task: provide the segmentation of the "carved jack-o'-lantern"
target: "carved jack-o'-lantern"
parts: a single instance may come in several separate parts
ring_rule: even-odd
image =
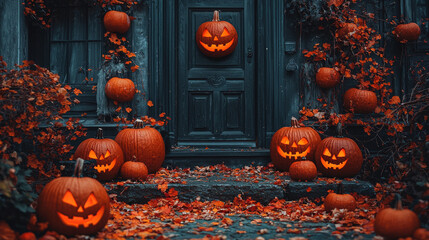
[[[224,21],[219,21],[219,11],[215,10],[213,16],[213,20],[211,21],[202,23],[199,27],[196,33],[196,41],[197,45],[201,52],[207,56],[214,57],[222,57],[228,55],[233,52],[238,43],[238,36],[235,27],[231,23]]]
[[[80,174],[84,160],[78,158],[76,165],[74,177],[63,177],[57,178],[50,182],[45,186],[38,199],[37,212],[38,218],[42,221],[48,222],[50,229],[62,234],[68,235],[87,234],[94,234],[103,228],[106,224],[109,218],[110,206],[110,199],[104,187],[96,179],[85,177],[81,178]]]
[[[103,181],[111,180],[119,173],[120,168],[124,161],[124,155],[122,150],[118,143],[111,139],[103,138],[103,131],[100,127],[97,131],[97,138],[90,138],[85,140],[78,146],[74,155],[75,159],[79,158],[96,160],[96,166],[94,166],[97,172],[97,179]]]
[[[283,171],[288,171],[290,166],[294,161],[302,159],[304,157],[309,160],[313,160],[315,150],[317,145],[321,140],[320,135],[313,129],[309,127],[301,127],[297,119],[293,117],[291,121],[291,127],[284,127],[280,129],[274,134],[272,138],[270,147],[271,159],[276,168]]]
[[[315,154],[315,162],[319,172],[326,176],[333,177],[338,177],[342,178],[355,176],[360,170],[362,165],[363,159],[361,151],[359,147],[352,139],[344,137],[330,137],[323,139],[317,147]]]

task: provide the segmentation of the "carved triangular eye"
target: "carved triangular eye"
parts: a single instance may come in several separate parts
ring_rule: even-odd
[[[221,37],[225,37],[230,35],[229,31],[225,28],[224,27],[223,33],[222,31]]]
[[[282,144],[289,145],[289,139],[287,137],[283,137],[281,141]]]
[[[97,204],[98,204],[98,202],[93,193],[91,193],[86,202],[84,206],[85,209],[93,206]]]
[[[298,143],[298,145],[307,145],[308,144],[308,140],[306,138],[302,138]]]
[[[324,157],[325,156],[331,157],[332,155],[328,149],[326,147],[323,153]]]
[[[88,156],[90,159],[98,159],[97,155],[96,154],[93,150],[90,150],[90,152]]]
[[[343,147],[338,154],[337,157],[345,157],[346,155],[345,150]]]
[[[65,203],[66,203],[75,207],[77,207],[77,204],[72,194],[68,189],[67,191],[63,197],[62,201]]]
[[[212,36],[208,30],[206,28],[203,32],[202,36],[205,37],[210,37],[211,39]]]
[[[108,158],[111,154],[109,150],[107,150],[105,155],[104,158]]]

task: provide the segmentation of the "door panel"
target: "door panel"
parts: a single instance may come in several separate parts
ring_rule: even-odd
[[[255,28],[253,0],[235,1],[222,1],[218,0],[204,1],[191,1],[179,0],[178,29],[178,51],[179,55],[178,68],[178,106],[178,138],[179,144],[193,141],[204,142],[210,145],[220,141],[255,141],[255,75],[253,54],[254,48],[254,34]],[[195,34],[199,26],[204,22],[213,20],[213,10],[220,10],[220,20],[230,22],[236,28],[238,35],[238,44],[233,53],[223,58],[210,58],[200,52],[195,41]]]

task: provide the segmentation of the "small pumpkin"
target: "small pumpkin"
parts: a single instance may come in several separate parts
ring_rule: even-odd
[[[37,239],[36,235],[32,232],[26,232],[22,233],[19,237],[18,240],[37,240]]]
[[[342,23],[340,28],[337,30],[336,35],[340,38],[344,38],[344,37],[353,35],[358,29],[358,26],[354,23]]]
[[[94,234],[101,230],[106,224],[109,218],[110,212],[110,199],[103,185],[93,178],[84,177],[80,177],[84,160],[80,158],[76,160],[76,165],[73,177],[60,177],[53,180],[46,185],[39,196],[37,208],[37,217],[42,222],[48,222],[50,229],[64,235],[89,235]]]
[[[136,90],[134,82],[130,79],[124,78],[113,77],[106,83],[105,88],[105,93],[108,98],[114,101],[121,102],[128,102],[132,100],[136,92]]]
[[[148,169],[149,173],[155,173],[161,166],[164,160],[165,156],[165,145],[162,137],[160,133],[155,129],[149,126],[144,126],[142,119],[137,119],[134,123],[134,127],[121,130],[116,136],[115,140],[121,147],[124,153],[125,161],[131,161],[133,160],[145,163]]]
[[[230,23],[226,21],[220,21],[219,16],[219,11],[215,10],[213,13],[213,20],[211,21],[205,22],[200,25],[196,33],[196,43],[199,49],[204,55],[217,58],[226,56],[232,53],[236,47],[238,43],[238,35],[236,30],[234,26]]]
[[[340,76],[339,72],[334,69],[335,68],[321,67],[323,68],[319,68],[316,74],[316,82],[320,88],[332,88],[336,86],[340,81]]]
[[[310,181],[314,180],[317,176],[317,170],[316,166],[312,161],[306,160],[306,157],[304,157],[300,160],[296,161],[292,163],[289,169],[290,178],[295,181]]]
[[[144,180],[147,178],[148,174],[148,170],[146,166],[143,162],[128,161],[123,164],[123,165],[121,169],[121,176],[126,179],[139,180],[139,179]]]
[[[339,137],[329,137],[322,140],[317,147],[315,154],[315,161],[318,171],[322,173],[324,176],[333,177],[337,177],[341,178],[352,177],[359,173],[363,162],[363,158],[362,153],[359,147],[356,142],[349,138],[342,136],[341,123],[337,125]]]
[[[385,208],[377,213],[375,218],[374,227],[376,234],[381,236],[387,239],[393,239],[409,237],[413,236],[414,232],[419,228],[420,222],[418,216],[411,210],[402,208],[402,203],[400,195],[396,193],[396,200],[394,208]]]
[[[402,41],[400,42],[407,41],[413,41],[418,40],[419,37],[421,33],[420,26],[415,23],[411,22],[413,23],[404,24],[400,24],[395,27],[394,33],[398,41]]]
[[[290,166],[294,161],[302,159],[302,157],[306,157],[309,160],[313,160],[316,147],[321,140],[320,136],[313,128],[309,127],[301,126],[297,119],[294,117],[291,118],[291,127],[284,127],[278,130],[273,136],[271,140],[270,149],[271,160],[276,168],[282,171],[288,171]]]
[[[109,11],[105,14],[103,19],[104,25],[107,31],[115,33],[123,33],[127,32],[130,26],[130,19],[127,13],[118,11],[110,10],[112,11]]]
[[[428,240],[429,238],[429,230],[428,230],[424,228],[419,228],[415,231],[414,231],[413,235],[413,239],[416,240]]]
[[[111,139],[103,138],[103,130],[100,128],[98,128],[96,138],[91,138],[87,139],[80,143],[75,152],[74,157],[75,159],[79,158],[96,160],[96,164],[94,167],[97,172],[97,179],[101,181],[107,181],[115,178],[119,171],[124,161],[124,155],[122,150],[118,143]]]
[[[324,201],[325,212],[326,211],[328,212],[333,210],[334,209],[346,209],[350,211],[352,211],[356,209],[357,205],[355,198],[350,194],[345,194],[343,188],[344,190],[343,184],[340,182],[338,185],[337,193],[332,193],[332,192],[327,195]]]
[[[366,114],[373,113],[375,110],[377,106],[377,97],[375,93],[371,91],[367,90],[358,89],[354,88],[350,88],[345,92],[344,97],[344,108],[348,111],[361,114]]]

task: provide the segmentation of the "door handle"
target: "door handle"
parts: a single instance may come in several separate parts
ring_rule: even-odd
[[[248,63],[252,63],[251,62],[253,55],[253,49],[252,48],[248,48],[247,51],[247,59]]]

